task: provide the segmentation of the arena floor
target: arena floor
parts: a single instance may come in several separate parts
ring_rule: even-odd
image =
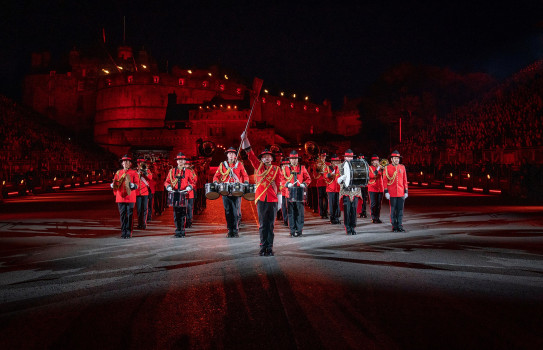
[[[173,238],[173,216],[170,209],[149,224],[147,230],[135,230],[132,240],[121,240],[117,208],[106,184],[55,193],[8,199],[0,207],[0,349],[50,348],[55,349],[201,349],[296,349],[539,349],[543,348],[543,207],[509,203],[500,197],[430,189],[411,188],[406,202],[404,223],[407,233],[392,233],[390,224],[372,224],[370,219],[358,219],[357,236],[346,236],[342,225],[332,225],[307,209],[304,237],[290,238],[288,229],[277,221],[273,257],[258,257],[258,236],[255,203],[243,201],[243,224],[239,238],[227,239],[222,201],[209,201],[205,213],[196,217],[185,238]],[[388,204],[385,199],[381,218],[387,223]]]

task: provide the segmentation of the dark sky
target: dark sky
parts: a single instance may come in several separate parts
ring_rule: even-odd
[[[204,68],[218,63],[221,67],[234,70],[251,82],[254,75],[264,79],[265,86],[280,88],[288,93],[307,94],[317,103],[329,97],[337,107],[343,96],[358,97],[386,69],[403,62],[447,66],[459,72],[483,71],[501,79],[543,56],[543,1],[428,1],[420,2],[391,0],[345,5],[332,1],[316,1],[277,6],[271,2],[224,1],[221,5],[205,1],[130,1],[120,0],[98,1],[10,1],[0,13],[2,43],[0,92],[16,98],[20,93],[20,81],[30,64],[31,51],[50,50],[55,58],[65,55],[74,46],[81,47],[98,46],[105,28],[108,43],[122,43],[122,22],[125,15],[127,44],[148,49],[153,57],[163,64]]]

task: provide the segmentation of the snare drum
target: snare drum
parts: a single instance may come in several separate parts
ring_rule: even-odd
[[[245,184],[241,183],[232,183],[231,186],[231,192],[232,196],[234,196],[238,197],[243,196],[243,195],[245,191]]]
[[[217,186],[218,191],[222,196],[226,196],[230,195],[231,189],[230,190],[231,184],[229,183],[219,183]]]
[[[243,198],[249,201],[254,201],[255,199],[256,185],[254,184],[249,184],[244,186],[245,188],[244,195],[243,193]]]
[[[168,195],[168,205],[175,208],[176,207],[187,207],[188,197],[185,192],[179,191],[170,191]]]
[[[220,194],[218,192],[217,187],[215,183],[207,183],[205,186],[205,195],[207,199],[214,200],[219,198],[220,196]]]
[[[304,188],[300,186],[293,186],[289,188],[288,187],[289,193],[289,195],[288,202],[304,202]]]

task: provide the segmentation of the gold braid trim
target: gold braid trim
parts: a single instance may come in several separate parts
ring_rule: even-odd
[[[368,185],[372,185],[376,183],[377,178],[376,176],[373,180],[369,180],[368,183]],[[371,171],[371,165],[370,167],[370,173]]]
[[[278,166],[275,170],[276,170],[274,174],[268,178],[268,183],[266,187],[263,191],[255,200],[255,202],[259,200],[262,195],[267,192],[268,188],[270,187],[273,180],[277,175],[277,173],[279,170]],[[255,190],[255,194],[258,188],[266,178],[265,178],[268,174],[275,166],[271,165],[263,174],[262,176],[262,180],[258,182]],[[257,171],[257,175],[259,173],[263,163],[261,163]]]
[[[397,166],[393,166],[395,169],[394,174],[393,172],[392,178],[390,175],[389,177],[388,168],[385,172],[385,174],[388,180],[387,185],[391,185],[395,182],[397,175]]]

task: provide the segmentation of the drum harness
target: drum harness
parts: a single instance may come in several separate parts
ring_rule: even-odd
[[[233,170],[237,168],[239,163],[239,162],[236,161],[235,166],[231,167],[229,166],[227,161],[222,162],[227,170],[224,172],[222,171],[220,167],[219,166],[219,170],[224,179],[223,182],[230,182],[230,179],[234,179],[234,182],[240,182],[239,179]],[[229,181],[224,181],[226,178],[227,175],[229,179]]]
[[[179,188],[176,190],[180,191],[180,189],[181,181],[178,181],[185,178],[185,168],[182,169],[182,173],[179,174],[181,175],[177,175],[177,171],[178,169],[176,166],[174,176],[176,179],[175,181],[171,176],[172,173],[170,171],[170,182],[174,185],[171,187],[175,188],[176,185]]]

